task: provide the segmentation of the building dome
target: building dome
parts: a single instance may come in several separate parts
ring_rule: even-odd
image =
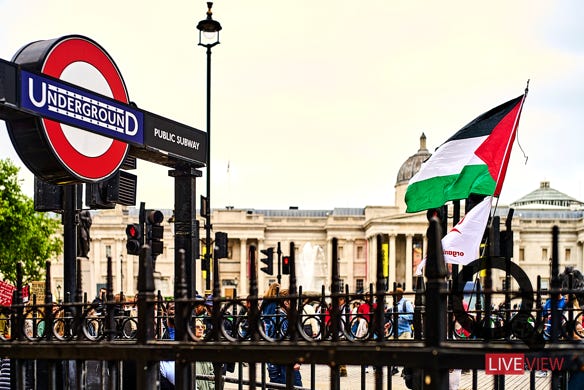
[[[420,147],[418,151],[413,155],[408,158],[402,165],[399,170],[397,175],[396,186],[403,184],[407,184],[412,177],[420,170],[421,164],[429,158],[431,154],[426,147],[426,137],[423,132],[420,138]]]
[[[561,209],[579,209],[583,207],[584,203],[550,187],[549,181],[542,181],[539,188],[535,190],[516,201],[510,204],[512,207],[519,208],[535,208],[542,209],[540,208]]]

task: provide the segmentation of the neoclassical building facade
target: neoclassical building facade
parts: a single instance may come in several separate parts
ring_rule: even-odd
[[[336,208],[324,210],[305,210],[294,208],[279,210],[226,208],[212,210],[212,224],[214,230],[228,233],[228,257],[220,261],[220,283],[223,296],[246,295],[249,290],[249,253],[252,246],[256,248],[256,261],[260,294],[272,282],[276,280],[276,275],[268,275],[260,271],[261,249],[281,247],[282,256],[288,256],[293,242],[298,280],[304,291],[320,291],[322,286],[330,287],[331,259],[333,237],[338,241],[337,252],[342,283],[348,285],[351,291],[367,290],[376,277],[376,238],[380,233],[384,239],[383,249],[387,254],[383,272],[391,286],[394,282],[403,283],[408,291],[413,287],[416,266],[424,256],[428,223],[425,212],[406,214],[404,196],[409,179],[419,170],[421,163],[431,155],[426,146],[426,137],[422,134],[418,151],[405,161],[398,172],[395,184],[396,205],[355,208]],[[560,229],[559,255],[561,268],[569,266],[584,270],[584,203],[551,188],[549,182],[542,182],[538,188],[508,206],[499,206],[496,211],[503,227],[510,207],[515,209],[512,224],[514,233],[513,260],[527,273],[533,284],[539,274],[543,288],[549,284],[550,260],[552,249],[552,226],[557,225]],[[138,263],[136,256],[127,255],[125,247],[125,226],[138,220],[138,209],[119,206],[115,209],[94,211],[89,258],[82,261],[83,289],[92,297],[106,281],[106,256],[112,256],[114,275],[114,290],[130,295],[136,294]],[[165,215],[164,253],[156,259],[156,286],[164,296],[173,296],[174,264],[174,246],[172,210],[162,210]],[[201,259],[195,259],[196,274],[195,289],[201,293],[205,292],[205,276],[201,271]],[[62,285],[62,259],[53,264],[53,287]],[[502,287],[503,275],[495,274],[494,286]],[[282,275],[282,284],[287,286],[287,275]],[[199,232],[203,239],[204,230]]]

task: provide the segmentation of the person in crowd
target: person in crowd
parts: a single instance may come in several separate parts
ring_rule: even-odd
[[[461,378],[462,372],[467,373],[470,371],[467,369],[463,370],[458,368],[450,368],[449,371],[449,390],[458,390]],[[454,328],[454,335],[455,339],[468,339],[472,333],[469,330],[462,326],[462,325],[459,321],[455,319]],[[462,300],[463,310],[468,313],[468,303],[464,299]],[[403,376],[403,370],[402,373]]]
[[[212,312],[213,302],[211,294],[206,299],[200,295],[197,294],[195,298],[195,303],[193,316],[195,319],[201,319],[205,326],[205,331],[204,336],[208,337],[212,329]]]
[[[338,297],[338,302],[340,314],[340,320],[338,330],[339,339],[345,339],[349,332],[348,331],[347,325],[351,315],[350,306],[346,304],[346,297],[342,295]],[[332,305],[327,308],[325,315],[325,323],[330,332],[331,319],[332,311]]]
[[[350,315],[351,332],[356,338],[360,338],[357,335],[360,324],[360,318],[358,315],[358,309],[361,303],[361,301],[356,300],[351,304],[350,309],[351,314]]]
[[[249,294],[244,301],[243,299],[243,304],[236,316],[236,329],[233,330],[237,332],[238,337],[244,340],[249,339],[250,336],[249,321],[248,321],[252,303],[252,299]]]
[[[302,314],[302,320],[303,330],[307,337],[311,337],[314,339],[318,338],[320,330],[319,322],[317,318],[314,306],[312,304],[312,298],[308,297],[303,299]]]
[[[412,329],[414,308],[411,302],[405,298],[403,294],[404,292],[402,288],[397,288],[395,292],[396,296],[398,313],[398,323],[397,330],[399,339],[409,339],[413,337]]]
[[[460,383],[462,371],[461,369],[449,369],[449,390],[459,390]]]
[[[198,305],[198,309],[196,309],[200,314],[195,317],[195,321],[200,320],[205,326],[203,336],[207,339],[212,336],[213,322],[213,308],[214,304],[213,299],[213,295],[209,294],[204,301],[204,305]],[[215,363],[214,369],[220,372],[224,375],[228,372],[234,372],[235,368],[235,363]],[[232,322],[228,320],[224,320],[223,325],[227,331],[230,331],[230,327],[232,326]]]
[[[568,302],[566,306],[570,307],[573,313],[572,316],[573,320],[572,339],[575,340],[582,340],[584,337],[584,325],[583,327],[584,316],[579,315],[582,313],[579,301],[576,295],[572,294],[568,296]],[[578,369],[571,372],[569,378],[568,389],[580,389],[584,388],[584,372]],[[569,318],[568,314],[565,316]]]
[[[105,310],[105,304],[107,300],[107,292],[106,288],[100,288],[98,294],[94,300],[93,299],[92,304],[93,306],[94,304],[97,315],[102,315]]]
[[[1,359],[0,360],[0,390],[10,390],[11,388],[11,360],[8,358],[3,358]]]
[[[414,308],[411,302],[404,297],[404,290],[398,286],[394,293],[395,295],[396,305],[390,309],[393,314],[396,309],[398,314],[397,319],[397,335],[399,339],[411,339],[413,335],[412,329]],[[399,369],[395,366],[391,370],[391,375],[399,374]],[[392,313],[391,319],[395,318]]]
[[[263,327],[264,332],[267,337],[274,338],[276,335],[276,315],[278,308],[278,303],[277,298],[280,286],[276,281],[270,285],[263,298],[260,310]]]
[[[84,326],[86,330],[86,336],[90,339],[95,339],[100,336],[103,331],[103,326],[101,320],[98,316],[95,306],[90,306],[87,311],[83,327]]]
[[[545,340],[550,340],[552,333],[552,325],[551,327],[552,319],[552,296],[546,300],[546,301],[542,309],[542,320],[546,322],[544,322],[544,327],[543,336]],[[557,317],[560,322],[558,326],[560,332],[558,335],[558,339],[561,335],[561,330],[563,319],[563,313],[566,307],[567,302],[565,297],[561,293],[557,293],[556,297],[557,299],[557,305],[556,310],[561,314]],[[535,375],[538,377],[547,377],[549,371],[543,370],[538,370]]]
[[[365,295],[362,302],[358,303],[355,310],[352,311],[352,332],[357,339],[367,339],[369,336],[369,328],[373,325],[371,322],[373,312],[376,305],[371,303],[370,297],[369,295]],[[368,373],[370,372],[370,367],[365,365],[365,372]],[[378,337],[375,333],[373,337]]]
[[[365,296],[365,299],[357,306],[355,320],[357,324],[357,329],[355,329],[355,333],[356,337],[362,339],[368,337],[368,330],[371,326],[371,317],[373,306],[370,302],[369,296]]]
[[[288,315],[291,303],[289,299],[283,299],[281,304],[278,308],[276,314],[279,318],[279,327],[277,331],[281,333],[282,337],[289,337],[288,330]],[[267,368],[270,380],[270,382],[284,384],[286,383],[286,365],[267,363]],[[298,387],[302,387],[302,379],[300,371],[300,362],[294,362],[293,369],[294,380],[293,385]],[[286,289],[284,289],[279,292],[279,297],[288,297],[290,292]]]
[[[195,363],[196,375],[197,373],[196,386],[197,390],[215,390],[215,383],[213,380],[200,378],[197,376],[204,375],[210,377],[214,376],[214,368],[212,362],[204,362],[198,361]],[[195,337],[202,340],[205,333],[206,327],[202,319],[198,318],[195,321]]]
[[[9,310],[4,311],[3,309],[1,312],[0,310],[0,338],[6,339],[6,340],[10,339],[10,331],[11,333],[10,324],[10,314]]]
[[[341,340],[351,337],[350,333],[350,329],[348,329],[348,322],[350,318],[351,314],[350,307],[346,302],[345,296],[340,295],[338,298],[338,302],[340,315],[340,319],[338,327],[338,338]],[[325,314],[325,322],[326,326],[330,333],[331,326],[332,304],[327,310]],[[341,377],[347,377],[347,372],[346,365],[339,365],[339,373]]]
[[[175,386],[175,361],[161,361],[159,365],[160,371],[160,390],[174,390]],[[174,302],[168,302],[165,314],[165,323],[166,327],[162,339],[175,340],[175,324],[174,320],[175,316],[175,309]]]
[[[551,332],[552,304],[552,299],[550,296],[546,301],[543,307],[542,312],[542,317],[545,322],[544,337],[547,340],[551,338]],[[560,314],[558,318],[561,322],[563,317],[561,314],[565,309],[567,300],[561,293],[557,293],[557,306],[556,308]],[[559,329],[562,326],[560,321]]]
[[[574,293],[568,296],[568,301],[565,307],[564,317],[569,319],[571,314],[573,320],[573,324],[569,330],[572,332],[572,339],[577,340],[582,340],[584,337],[584,328],[583,323],[584,319],[584,315],[581,315],[582,311],[579,301]]]

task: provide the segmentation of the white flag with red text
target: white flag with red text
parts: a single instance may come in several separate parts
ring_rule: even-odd
[[[491,209],[493,197],[488,196],[480,203],[471,209],[451,230],[441,241],[442,245],[445,263],[465,265],[479,257],[480,244],[488,221]],[[425,262],[425,258],[418,266],[416,271],[416,275],[421,275]]]

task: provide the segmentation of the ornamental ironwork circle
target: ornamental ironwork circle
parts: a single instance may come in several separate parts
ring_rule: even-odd
[[[499,339],[508,338],[512,340],[521,340],[531,348],[537,348],[543,346],[543,340],[534,323],[531,311],[534,303],[533,288],[528,276],[516,263],[508,262],[502,257],[478,258],[462,268],[457,279],[457,284],[452,296],[452,304],[454,317],[464,330],[478,337],[487,337],[491,339]],[[511,300],[520,299],[518,310],[508,322],[496,313],[492,313],[489,319],[485,317],[478,319],[466,310],[463,303],[465,293],[464,289],[466,281],[473,280],[474,275],[489,268],[506,271],[508,265],[510,276],[518,284],[518,290],[507,292]]]

